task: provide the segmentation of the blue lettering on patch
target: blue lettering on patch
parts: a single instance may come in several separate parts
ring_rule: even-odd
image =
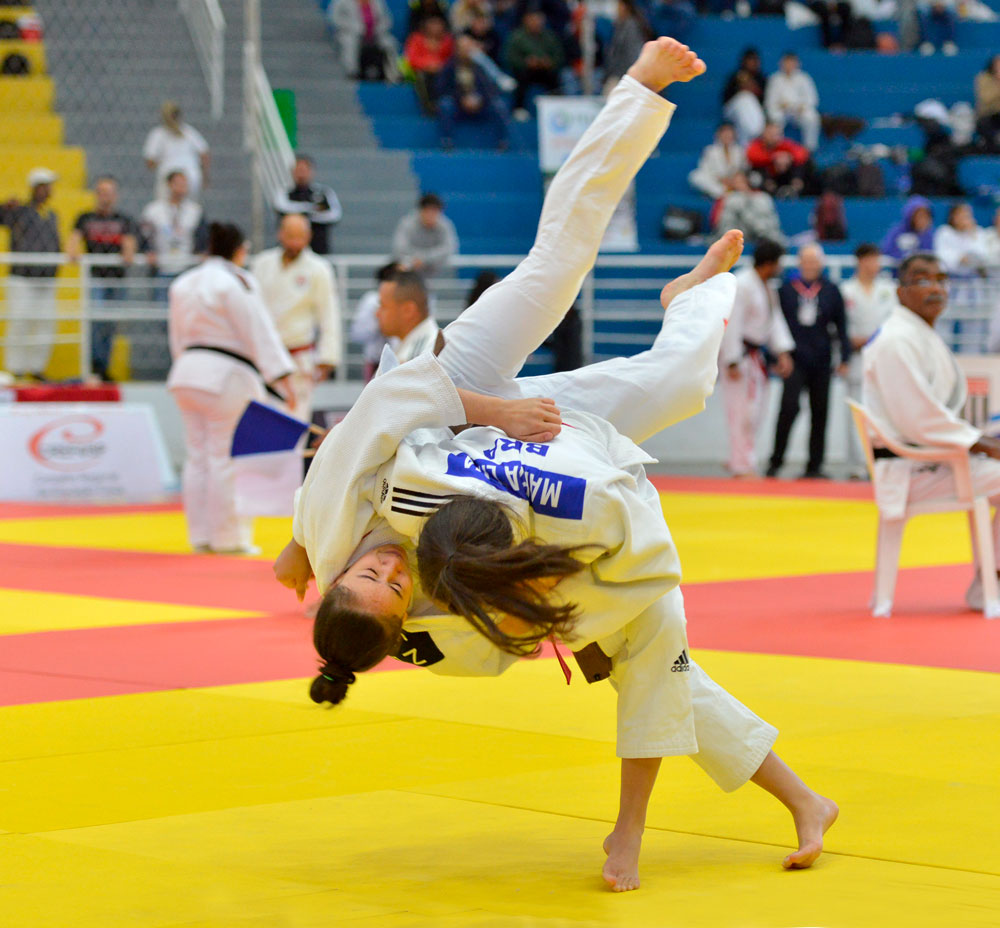
[[[559,518],[577,520],[582,519],[586,484],[586,479],[548,471],[526,465],[518,461],[499,463],[486,459],[474,459],[464,452],[457,452],[448,454],[447,473],[452,476],[465,477],[479,480],[512,495],[527,501],[536,513]]]

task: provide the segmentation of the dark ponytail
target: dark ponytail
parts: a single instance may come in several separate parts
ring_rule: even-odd
[[[552,634],[564,634],[572,628],[577,615],[577,605],[550,603],[550,591],[533,586],[532,581],[569,576],[584,568],[573,554],[587,546],[567,547],[545,544],[529,539],[516,544],[509,509],[496,502],[479,497],[456,496],[431,515],[422,529],[417,549],[418,570],[422,586],[429,597],[467,620],[478,631],[506,652],[522,656],[536,652],[540,643]],[[515,636],[504,633],[496,624],[506,616],[517,617],[532,626],[531,632]]]
[[[340,587],[332,587],[325,594],[316,616],[313,633],[314,646],[324,662],[310,688],[310,696],[313,702],[339,704],[345,697],[349,686],[355,682],[355,674],[369,669],[397,649],[401,632],[377,616],[360,610],[354,593]]]

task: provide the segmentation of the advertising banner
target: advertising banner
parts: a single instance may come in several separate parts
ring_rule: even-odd
[[[603,97],[572,97],[542,96],[537,98],[540,167],[547,183],[567,158],[580,138],[597,115],[604,103]],[[632,183],[613,214],[599,249],[602,253],[617,252],[637,252],[639,248],[636,220],[635,191]]]
[[[141,404],[101,403],[14,403],[0,405],[0,500],[71,502],[146,502],[162,499],[176,482],[168,461],[163,440],[151,408]]]

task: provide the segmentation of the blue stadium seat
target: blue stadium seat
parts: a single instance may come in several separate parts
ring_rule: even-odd
[[[958,177],[960,185],[970,194],[985,193],[1000,193],[1000,156],[978,156],[964,159],[959,166]]]

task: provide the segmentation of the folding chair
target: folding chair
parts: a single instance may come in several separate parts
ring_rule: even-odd
[[[956,498],[952,500],[935,500],[908,502],[902,518],[890,519],[879,513],[874,592],[871,603],[873,617],[890,617],[898,572],[899,557],[905,523],[912,516],[934,512],[965,511],[969,513],[970,529],[973,549],[978,555],[984,595],[984,616],[990,619],[1000,617],[1000,586],[997,579],[989,501],[987,497],[974,495],[967,449],[908,445],[892,439],[864,407],[853,400],[847,400],[866,458],[868,470],[873,482],[875,478],[872,439],[876,438],[886,448],[901,458],[919,461],[942,463],[951,467],[956,485]]]

